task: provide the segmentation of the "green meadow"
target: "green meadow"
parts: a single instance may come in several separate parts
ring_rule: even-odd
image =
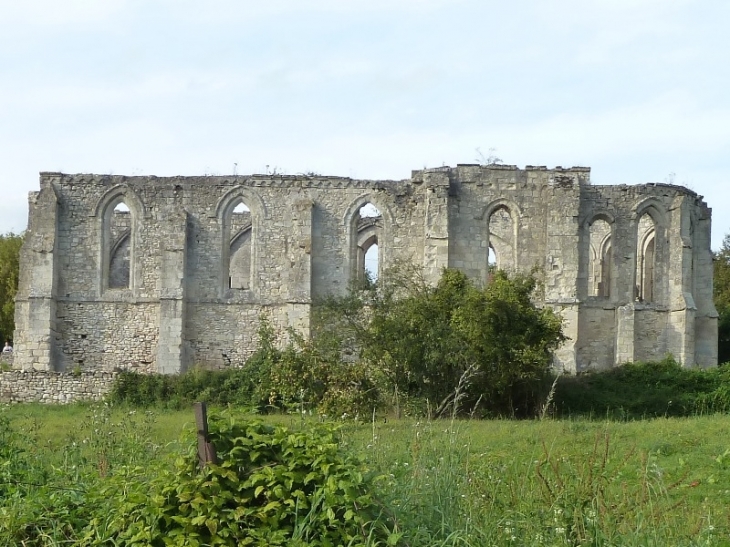
[[[371,480],[369,488],[380,514],[378,525],[383,531],[350,544],[502,546],[527,545],[613,546],[730,545],[730,415],[717,415],[625,421],[575,419],[517,420],[396,420],[379,416],[360,422],[344,419],[332,427],[340,451],[361,461],[360,468]],[[193,453],[195,438],[193,410],[147,410],[100,404],[63,406],[20,405],[0,407],[0,545],[127,545],[89,532],[95,526],[103,527],[95,508],[107,482],[115,480],[134,491],[133,481],[155,480],[156,474]],[[240,415],[239,420],[260,420],[298,432],[320,427],[319,420],[299,413],[262,417]]]

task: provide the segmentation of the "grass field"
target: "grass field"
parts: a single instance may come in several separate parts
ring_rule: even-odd
[[[361,457],[369,469],[380,475],[377,495],[392,518],[403,545],[624,545],[629,546],[730,545],[730,415],[623,422],[575,420],[557,421],[396,421],[379,418],[366,423],[342,422],[341,446]],[[71,460],[100,476],[113,473],[117,465],[142,462],[181,451],[181,443],[194,443],[193,410],[177,412],[77,405],[64,407],[21,405],[0,408],[1,416],[38,464],[60,469]],[[284,415],[265,418],[295,428],[308,427],[311,418]]]

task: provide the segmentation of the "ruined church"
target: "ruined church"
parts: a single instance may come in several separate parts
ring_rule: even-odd
[[[144,372],[178,373],[193,367],[241,367],[256,347],[259,318],[264,312],[278,329],[295,328],[306,336],[310,327],[312,303],[322,296],[347,292],[351,280],[367,275],[387,275],[387,267],[401,260],[421,267],[427,280],[435,284],[443,268],[459,268],[478,283],[488,283],[490,268],[538,273],[544,285],[539,304],[560,312],[568,339],[556,353],[556,366],[570,373],[614,367],[628,361],[659,359],[670,353],[685,366],[709,367],[717,364],[717,315],[712,298],[711,211],[701,197],[686,188],[667,184],[591,185],[589,168],[491,165],[459,165],[414,171],[406,180],[357,180],[343,177],[277,175],[170,177],[40,173],[40,190],[29,194],[29,223],[21,253],[21,278],[16,304],[15,369],[60,371],[107,371],[129,369]]]

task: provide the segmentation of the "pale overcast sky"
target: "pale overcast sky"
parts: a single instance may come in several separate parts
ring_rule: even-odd
[[[506,164],[591,167],[593,184],[675,182],[702,194],[713,209],[713,248],[718,248],[730,225],[730,2],[723,0],[256,0],[0,0],[0,232],[25,229],[28,191],[38,189],[38,172],[186,175],[266,172],[267,168],[290,174],[309,172],[365,178],[408,178],[412,169],[474,162],[479,147],[486,156],[493,147]]]

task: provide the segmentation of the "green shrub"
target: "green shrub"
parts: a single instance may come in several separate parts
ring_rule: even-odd
[[[339,345],[330,340],[316,337],[312,340],[305,340],[292,334],[294,341],[279,356],[270,368],[269,385],[271,396],[270,402],[284,409],[291,408],[304,410],[313,409],[324,415],[332,416],[351,415],[369,416],[374,409],[382,406],[381,389],[382,376],[365,361],[342,362]]]
[[[131,498],[125,484],[118,482],[108,490],[108,496],[116,499],[119,506],[112,512],[114,519],[104,525],[98,518],[89,531],[89,537],[99,537],[99,526],[106,526],[105,536],[116,544],[131,546],[266,545],[364,545],[376,538],[386,539],[387,532],[380,508],[370,492],[375,477],[368,475],[359,461],[340,451],[334,428],[322,425],[300,432],[234,418],[212,415],[209,420],[211,441],[217,449],[218,462],[198,471],[195,446],[185,458],[179,458],[173,471],[164,472],[148,485],[145,492],[135,489]]]
[[[388,392],[406,394],[410,400],[428,400],[436,415],[442,415],[445,409],[456,409],[462,414],[480,411],[486,415],[515,416],[523,417],[534,416],[542,398],[545,380],[549,375],[553,352],[564,339],[561,319],[552,309],[535,307],[534,296],[540,289],[537,277],[529,275],[508,275],[501,271],[495,273],[490,283],[483,287],[476,286],[462,271],[444,269],[436,287],[427,283],[415,272],[405,269],[390,272],[376,290],[356,292],[343,299],[332,298],[325,304],[339,314],[339,323],[350,327],[354,343],[351,349],[388,379]]]
[[[684,368],[670,356],[661,361],[628,363],[607,371],[587,373],[572,377],[561,377],[558,383],[554,401],[560,415],[589,415],[636,419],[663,416],[687,416],[710,412],[727,412],[730,408],[730,365],[707,370]]]

